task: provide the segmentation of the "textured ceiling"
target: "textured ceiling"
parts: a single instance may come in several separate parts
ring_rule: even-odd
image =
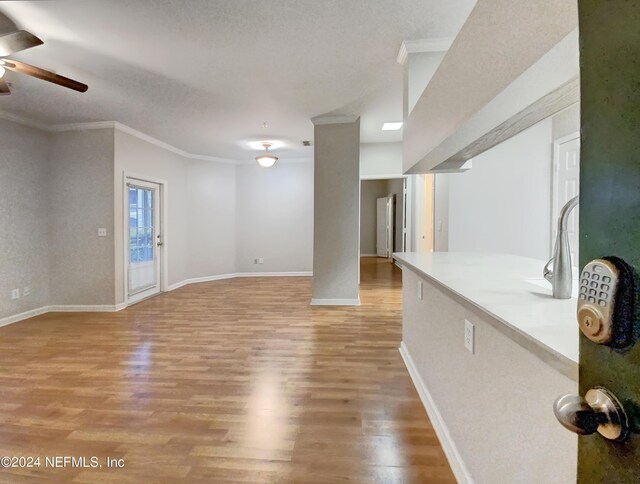
[[[472,0],[188,0],[75,1],[0,2],[0,11],[17,24],[44,39],[45,45],[17,54],[15,58],[73,77],[91,86],[84,95],[14,73],[6,73],[13,86],[11,96],[0,98],[0,109],[47,124],[59,124],[116,120],[189,152],[239,160],[254,157],[246,142],[257,139],[281,139],[287,143],[277,154],[283,158],[311,157],[313,148],[303,148],[300,140],[313,139],[312,117],[325,114],[361,114],[362,142],[400,141],[401,132],[380,132],[381,123],[402,118],[402,68],[395,60],[402,40],[455,36],[476,2]],[[0,21],[0,28],[7,29],[6,21]]]

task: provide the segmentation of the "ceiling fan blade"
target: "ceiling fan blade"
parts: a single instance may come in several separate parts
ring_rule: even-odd
[[[0,36],[0,57],[2,57],[43,44],[43,41],[34,35],[24,30],[14,32]]]
[[[87,85],[66,77],[54,73],[28,64],[13,60],[7,59],[3,59],[2,62],[5,68],[12,71],[29,75],[76,91],[81,92],[85,92],[89,89]]]
[[[0,79],[0,95],[6,95],[10,94],[10,90],[8,85],[5,80]]]

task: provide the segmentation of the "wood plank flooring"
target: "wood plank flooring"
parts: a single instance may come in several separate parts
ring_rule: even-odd
[[[41,456],[40,468],[0,468],[1,482],[34,482],[46,478],[60,482],[132,482],[369,483],[456,482],[398,352],[401,335],[401,272],[390,264],[374,258],[364,258],[362,265],[361,307],[310,307],[311,278],[248,278],[191,285],[140,303],[119,313],[49,314],[0,328],[0,456]],[[87,457],[86,467],[45,467],[46,457]],[[124,460],[124,468],[106,468],[106,457]],[[98,457],[101,468],[90,468],[92,456]]]

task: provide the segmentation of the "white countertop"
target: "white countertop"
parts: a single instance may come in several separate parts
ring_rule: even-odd
[[[576,299],[561,300],[552,298],[551,286],[542,276],[542,269],[546,261],[511,255],[470,253],[437,252],[433,253],[395,253],[394,258],[424,278],[440,284],[506,326],[518,342],[561,370],[575,377],[577,373],[579,332],[576,316]]]

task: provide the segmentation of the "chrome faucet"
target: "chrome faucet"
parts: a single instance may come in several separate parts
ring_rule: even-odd
[[[577,196],[567,202],[561,210],[558,220],[557,234],[553,256],[544,267],[543,272],[544,277],[552,284],[553,297],[560,299],[567,299],[571,298],[572,288],[572,265],[570,248],[567,230],[567,221],[571,211],[578,205],[579,197]],[[553,263],[553,269],[549,268]]]

